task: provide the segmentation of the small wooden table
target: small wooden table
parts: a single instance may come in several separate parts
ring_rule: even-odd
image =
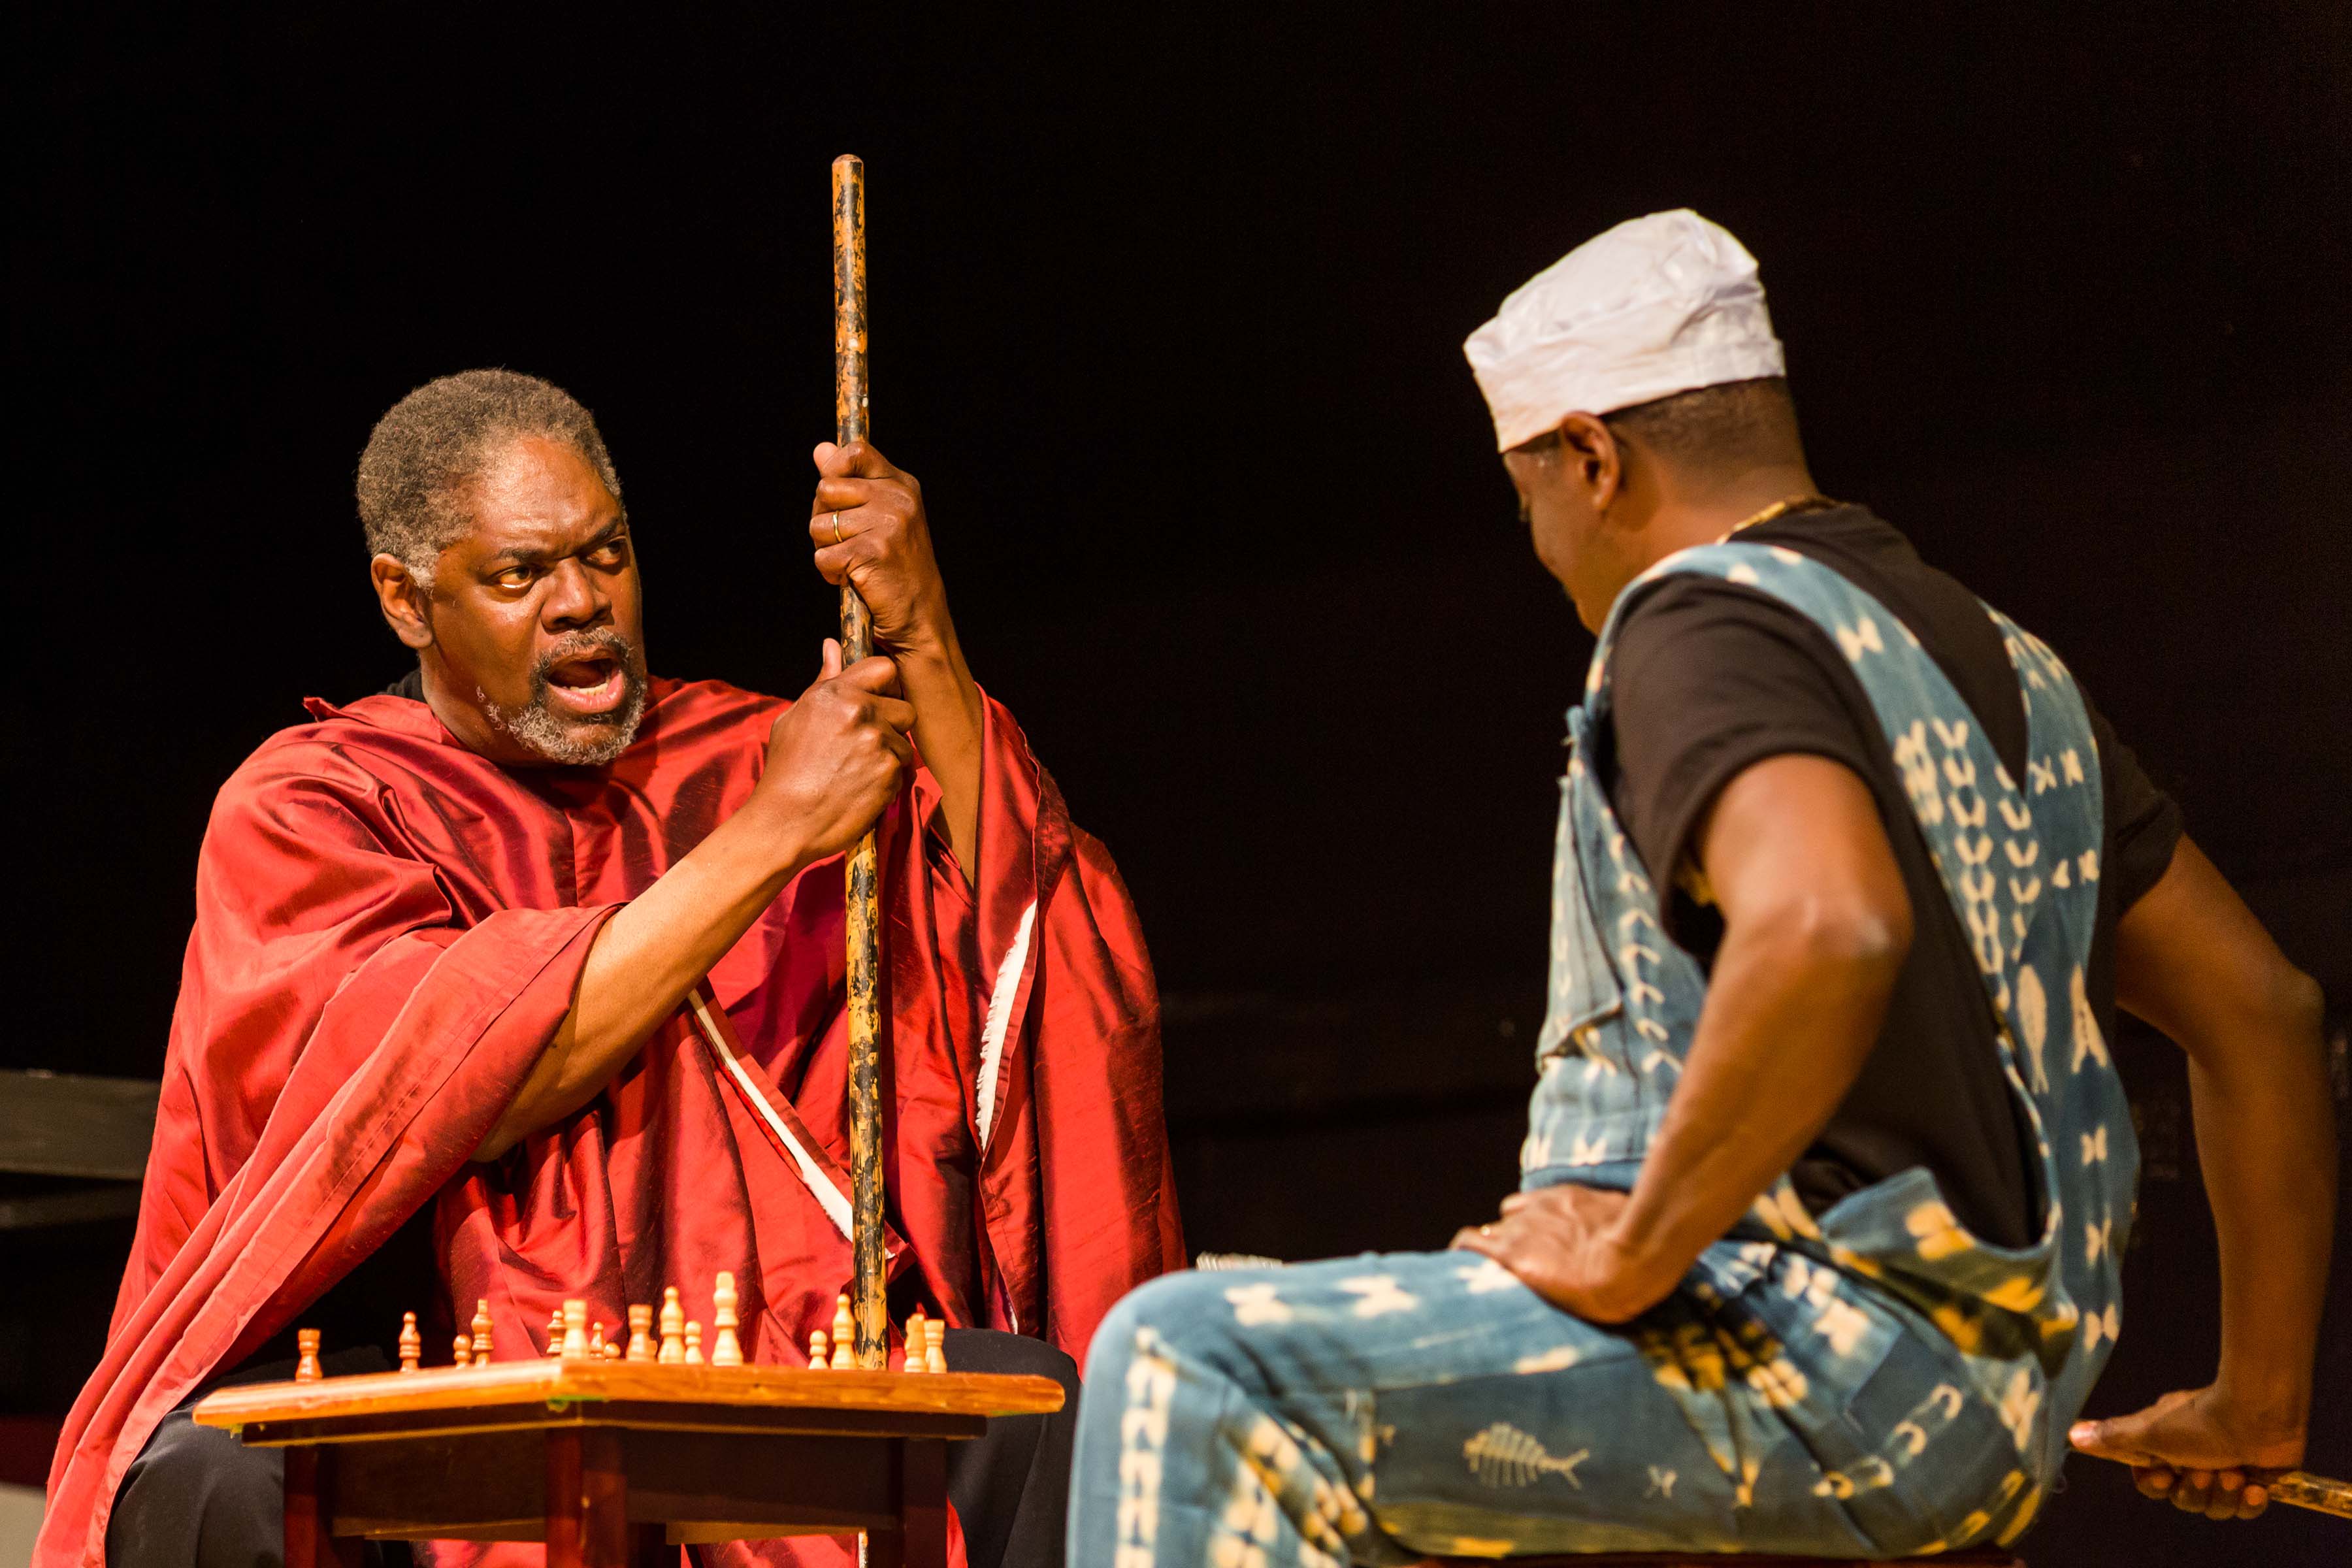
[[[991,1415],[1052,1413],[1064,1404],[1061,1385],[1045,1377],[543,1359],[223,1389],[199,1403],[193,1418],[252,1443],[286,1448],[286,1568],[355,1568],[361,1540],[544,1541],[550,1568],[647,1568],[678,1545],[801,1534],[865,1532],[869,1568],[946,1568],[945,1444],[982,1435]]]

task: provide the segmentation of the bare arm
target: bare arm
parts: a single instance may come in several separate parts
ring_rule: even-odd
[[[602,1089],[801,868],[854,842],[890,800],[910,755],[901,731],[913,721],[907,704],[886,694],[895,686],[889,661],[872,658],[842,674],[837,645],[828,643],[821,679],[772,729],[767,766],[745,805],[607,922],[588,952],[572,1006],[515,1098],[475,1152],[477,1160],[495,1159],[522,1139],[578,1110]]]
[[[1910,902],[1868,786],[1844,765],[1808,754],[1771,757],[1739,773],[1719,794],[1696,838],[1697,859],[1726,923],[1699,1025],[1681,1077],[1630,1198],[1567,1186],[1511,1195],[1500,1225],[1461,1233],[1454,1244],[1496,1257],[1548,1298],[1594,1321],[1624,1321],[1668,1294],[1705,1247],[1722,1237],[1817,1136],[1856,1079],[1874,1043],[1912,936]]]
[[[922,761],[940,784],[951,847],[967,878],[975,876],[985,708],[957,637],[929,537],[919,482],[863,441],[842,447],[827,442],[814,453],[820,474],[809,527],[816,565],[828,583],[853,582],[873,613],[877,651],[895,659],[915,716],[913,732]]]
[[[2163,878],[2120,919],[2116,942],[2117,1001],[2177,1042],[2187,1055],[2200,1160],[2217,1228],[2221,1278],[2221,1347],[2214,1383],[2129,1416],[2079,1426],[2077,1446],[2139,1467],[2143,1489],[2214,1515],[2260,1510],[2259,1488],[2242,1492],[2243,1468],[2290,1467],[2302,1458],[2317,1333],[2332,1247],[2336,1173],[2336,1133],[2322,1039],[2322,998],[2316,984],[2292,965],[2206,856],[2184,837]]]

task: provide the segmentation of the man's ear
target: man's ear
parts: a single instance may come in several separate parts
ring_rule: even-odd
[[[427,608],[428,595],[405,563],[389,553],[377,553],[371,561],[371,579],[383,614],[388,625],[405,647],[420,652],[435,643]]]
[[[1586,489],[1595,512],[1605,511],[1622,488],[1624,456],[1614,433],[1601,418],[1586,413],[1571,413],[1563,420],[1557,432],[1565,461],[1574,481]]]

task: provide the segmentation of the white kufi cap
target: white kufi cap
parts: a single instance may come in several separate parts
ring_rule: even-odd
[[[1730,233],[1688,209],[1629,220],[1584,243],[1507,297],[1496,316],[1468,337],[1464,349],[1496,423],[1498,450],[1507,450],[1553,429],[1570,412],[1601,415],[1706,385],[1784,374],[1783,351],[1771,328],[1755,259]]]

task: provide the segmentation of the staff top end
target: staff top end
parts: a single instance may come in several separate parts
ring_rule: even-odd
[[[862,171],[862,159],[856,155],[845,153],[836,157],[833,162],[832,168],[837,176],[845,174],[853,175]]]

